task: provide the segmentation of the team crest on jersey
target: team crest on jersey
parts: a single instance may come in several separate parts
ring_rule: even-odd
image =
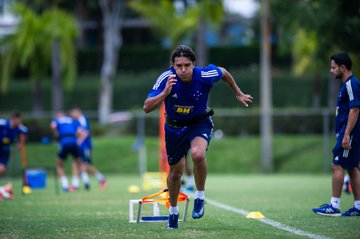
[[[185,115],[190,114],[193,110],[193,106],[183,106],[175,105],[174,108],[175,112],[179,114]]]

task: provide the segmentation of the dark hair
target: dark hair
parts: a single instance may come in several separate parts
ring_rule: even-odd
[[[14,118],[21,119],[22,117],[20,112],[14,112],[11,116],[11,118]]]
[[[195,52],[189,47],[185,45],[178,45],[174,50],[171,55],[171,63],[173,64],[175,60],[176,57],[185,57],[189,59],[193,62],[197,61],[196,60]]]
[[[341,53],[334,54],[330,59],[335,61],[334,62],[339,66],[343,65],[349,70],[351,70],[352,66],[352,61],[349,55],[345,52],[341,52]]]

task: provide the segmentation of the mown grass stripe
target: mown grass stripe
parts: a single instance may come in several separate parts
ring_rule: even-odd
[[[261,222],[284,231],[286,231],[292,234],[306,237],[314,239],[331,239],[328,237],[311,233],[298,229],[291,227],[276,221],[267,218],[263,218],[261,219],[255,219]],[[208,204],[221,209],[239,214],[245,216],[249,215],[249,211],[247,211],[243,209],[239,209],[219,202],[213,200],[207,199],[206,198],[207,204]]]

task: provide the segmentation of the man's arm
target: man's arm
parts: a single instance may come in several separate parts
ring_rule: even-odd
[[[25,147],[26,139],[26,134],[24,133],[20,133],[19,136],[19,140],[17,146],[20,151]]]
[[[154,110],[160,106],[165,99],[170,93],[173,85],[175,85],[177,80],[175,79],[175,75],[171,75],[168,79],[165,86],[164,90],[159,94],[153,97],[150,97],[145,100],[143,108],[146,114]]]
[[[76,134],[77,138],[77,144],[80,145],[82,144],[87,137],[88,135],[89,137],[89,131],[86,130],[80,127],[77,130]]]
[[[345,130],[345,133],[342,142],[342,147],[347,150],[350,149],[351,149],[350,140],[350,135],[358,119],[360,108],[358,107],[354,107],[356,108],[351,108],[349,112],[347,126]]]
[[[52,134],[55,139],[57,139],[58,135],[56,122],[55,124],[54,120],[53,122],[51,122],[50,126]]]
[[[223,76],[222,80],[226,82],[230,87],[235,94],[236,95],[236,99],[240,102],[245,106],[248,107],[248,103],[251,103],[253,99],[253,97],[252,96],[248,94],[244,94],[237,85],[233,77],[225,68],[221,67],[219,67],[222,72]]]

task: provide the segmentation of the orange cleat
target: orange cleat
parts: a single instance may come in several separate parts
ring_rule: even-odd
[[[100,181],[100,190],[102,191],[106,188],[107,184],[107,181],[104,177],[104,179]]]

